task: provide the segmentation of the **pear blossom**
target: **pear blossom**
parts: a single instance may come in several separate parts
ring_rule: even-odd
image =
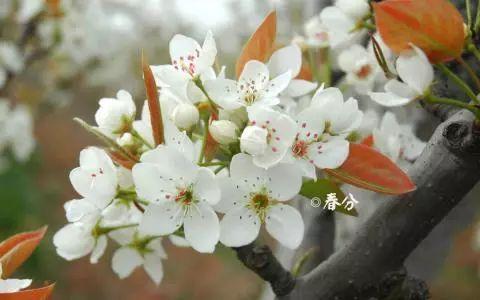
[[[70,173],[70,180],[75,190],[81,195],[86,198],[92,199],[96,201],[98,207],[103,208],[113,200],[117,192],[117,179],[115,166],[110,158],[105,151],[95,147],[90,147],[80,151],[80,166],[74,169]]]
[[[238,132],[239,130],[236,124],[231,121],[227,120],[218,120],[210,122],[212,123],[209,126],[209,132],[213,139],[219,143],[226,145],[238,141]]]
[[[425,147],[426,143],[417,138],[413,132],[413,128],[409,125],[400,125],[392,112],[386,112],[384,115],[378,128],[373,129],[373,146],[394,161],[398,161],[402,159],[406,161],[414,161],[421,153]]]
[[[374,92],[368,93],[373,100],[381,105],[389,107],[402,106],[407,104],[425,94],[429,89],[434,77],[433,68],[428,59],[422,50],[412,45],[413,50],[402,53],[398,58],[396,62],[396,71],[402,82],[396,79],[389,80],[384,86],[385,92]]]
[[[327,168],[332,169],[337,168],[343,164],[347,157],[349,152],[349,142],[342,137],[333,137],[326,133],[325,121],[321,118],[322,110],[318,107],[310,107],[298,114],[296,118],[297,126],[297,133],[294,141],[284,160],[285,162],[294,163],[302,170],[305,177],[316,179],[316,168],[323,169]]]
[[[346,73],[346,82],[354,87],[357,92],[361,94],[366,94],[372,90],[376,82],[380,81],[384,77],[374,57],[361,45],[354,44],[341,52],[338,58],[338,62],[340,69]]]
[[[252,107],[248,110],[249,124],[244,130],[240,138],[240,146],[243,151],[253,155],[253,162],[258,166],[264,168],[269,168],[282,160],[294,140],[296,132],[296,126],[295,121],[285,114],[266,107]]]
[[[141,162],[135,165],[132,172],[137,192],[140,197],[150,203],[146,209],[139,227],[140,233],[150,235],[170,235],[183,225],[186,239],[194,249],[200,252],[213,252],[218,241],[219,235],[219,223],[218,218],[211,206],[217,203],[220,199],[220,190],[217,185],[214,174],[210,169],[199,167],[195,164],[181,152],[170,146],[159,145],[156,149],[145,152],[141,157]]]
[[[233,80],[229,79],[218,78],[214,80],[206,80],[205,87],[208,93],[214,102],[224,109],[231,110],[244,106],[274,106],[280,102],[278,95],[287,88],[291,80],[292,72],[288,70],[274,78],[270,79],[270,73],[268,67],[260,61],[252,60],[246,63],[240,76],[237,82]]]
[[[142,266],[152,280],[158,285],[161,281],[163,277],[163,269],[162,260],[166,259],[167,255],[161,243],[161,239],[142,235],[132,228],[128,228],[112,232],[110,236],[122,246],[114,252],[112,259],[112,268],[119,277],[121,279],[128,277],[137,267]]]
[[[303,239],[304,225],[301,215],[296,209],[283,203],[292,198],[299,192],[302,182],[300,171],[296,168],[292,168],[291,165],[282,163],[266,170],[255,165],[251,156],[244,154],[238,154],[233,157],[230,167],[230,177],[219,179],[222,192],[222,201],[216,206],[216,210],[225,214],[221,222],[220,241],[225,245],[231,247],[239,247],[253,242],[258,236],[261,224],[265,223],[267,231],[284,246],[293,249],[297,248]]]
[[[362,30],[358,31],[354,31],[358,21],[368,15],[370,8],[367,0],[337,0],[333,6],[324,7],[320,14],[320,21],[326,28],[328,32],[328,36],[331,48],[335,48],[340,47],[353,40],[364,31]]]
[[[28,287],[31,285],[32,281],[31,279],[2,279],[2,275],[3,271],[2,264],[0,264],[0,294],[7,293],[13,293],[19,291]]]
[[[94,229],[101,217],[101,210],[96,206],[96,202],[89,199],[76,199],[65,203],[64,207],[66,212],[67,218],[71,223],[67,224],[54,235],[53,242],[56,248],[57,254],[67,260],[72,260],[80,258],[91,253],[90,259],[91,263],[96,263],[103,254],[107,245],[107,240],[106,236],[102,235],[98,237],[94,235]]]
[[[358,128],[362,121],[363,114],[358,107],[358,101],[351,97],[346,101],[344,101],[344,97],[339,89],[334,87],[323,89],[318,89],[311,101],[311,108],[316,107],[323,113],[318,117],[323,117],[326,123],[325,131],[332,136],[343,136],[345,137],[353,131]]]
[[[108,135],[116,136],[129,131],[133,120],[135,118],[136,108],[131,95],[126,90],[121,90],[117,92],[117,98],[102,98],[99,102],[100,107],[95,114],[95,119],[101,131]]]
[[[33,134],[33,118],[31,113],[25,105],[16,105],[16,107],[11,110],[8,115],[8,119],[3,129],[7,137],[10,148],[17,161],[24,162],[29,159],[35,148],[35,140]]]
[[[177,33],[170,41],[169,48],[171,64],[163,65],[151,66],[151,68],[158,86],[170,88],[173,91],[180,97],[191,98],[192,94],[202,94],[194,82],[194,80],[199,80],[203,81],[203,77],[211,78],[212,68],[217,52],[215,41],[212,32],[208,30],[202,47],[193,39]]]
[[[305,41],[308,46],[318,48],[323,48],[329,46],[329,34],[327,29],[325,25],[323,25],[318,14],[307,21],[304,25],[303,29],[306,36],[306,40]]]
[[[14,43],[2,41],[0,44],[0,87],[3,87],[5,83],[7,78],[7,74],[10,72],[16,74],[20,72],[24,67],[24,58],[17,46]]]

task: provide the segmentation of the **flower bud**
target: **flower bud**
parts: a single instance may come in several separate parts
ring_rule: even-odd
[[[199,111],[194,105],[190,104],[179,104],[174,108],[172,115],[173,120],[176,126],[181,129],[189,129],[199,121]]]
[[[135,140],[131,133],[124,133],[121,137],[117,139],[117,143],[122,147],[131,147],[135,145]]]
[[[267,140],[268,132],[266,129],[255,126],[247,126],[244,130],[241,136],[240,141],[240,146],[242,151],[248,153],[252,155],[258,155],[263,154],[267,147]]]
[[[100,106],[95,115],[95,119],[100,129],[107,134],[119,135],[130,130],[131,123],[135,116],[136,109],[131,95],[127,91],[121,90],[117,93],[117,98],[102,98],[99,102]]]
[[[238,137],[237,130],[238,132],[238,127],[233,122],[226,120],[219,120],[217,121],[213,121],[210,125],[209,129],[210,133],[214,140],[221,144],[226,145],[237,141]]]

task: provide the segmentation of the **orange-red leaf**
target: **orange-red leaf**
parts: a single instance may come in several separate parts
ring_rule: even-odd
[[[3,270],[2,277],[7,278],[30,256],[37,246],[42,239],[48,227],[45,226],[35,231],[27,232],[18,234],[11,237],[7,239],[0,244],[0,262],[2,265]]]
[[[142,67],[147,98],[153,135],[156,146],[164,142],[164,131],[160,105],[159,100],[158,92],[153,73],[145,57],[142,54]]]
[[[388,0],[377,3],[372,2],[374,10],[376,26],[383,40],[397,54],[404,50],[410,48],[410,42],[423,50],[429,58],[432,63],[447,61],[460,56],[464,45],[464,24],[462,16],[456,8],[447,0]]]
[[[370,135],[368,136],[361,141],[361,144],[371,147],[373,146],[374,142],[373,135]]]
[[[309,81],[312,81],[313,79],[313,75],[310,67],[308,63],[306,63],[305,59],[302,59],[302,63],[300,71],[296,78],[297,79],[301,79]]]
[[[116,151],[108,151],[108,153],[110,157],[114,162],[123,167],[130,170],[134,167],[133,166],[139,161],[134,161],[120,153]]]
[[[33,289],[24,290],[12,293],[0,293],[0,300],[45,300],[49,299],[55,285],[55,283],[54,283],[47,286],[39,288]]]
[[[253,60],[258,60],[264,62],[267,60],[273,51],[275,46],[276,28],[276,12],[272,11],[263,21],[247,42],[244,47],[241,54],[237,60],[236,65],[236,75],[238,79],[242,71],[244,66],[248,61]]]
[[[368,146],[360,144],[350,144],[350,151],[347,159],[338,169],[326,169],[325,171],[330,175],[344,182],[369,190],[385,194],[389,194],[393,195],[402,194],[415,190],[416,186],[406,174],[387,157],[374,149]]]

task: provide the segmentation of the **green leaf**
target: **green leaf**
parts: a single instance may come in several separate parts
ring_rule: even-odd
[[[322,209],[325,204],[325,200],[327,199],[327,195],[331,193],[335,193],[340,202],[345,198],[345,194],[343,192],[336,184],[331,181],[327,179],[317,179],[317,181],[310,180],[303,183],[300,192],[301,195],[310,199],[315,198],[315,197],[321,200],[321,205],[320,209]],[[348,210],[344,207],[340,205],[337,205],[335,211],[341,213],[352,216],[358,216],[358,213],[355,208]]]

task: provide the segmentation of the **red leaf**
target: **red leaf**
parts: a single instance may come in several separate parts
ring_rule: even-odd
[[[371,147],[373,146],[374,142],[373,135],[370,135],[368,136],[361,141],[361,144]]]
[[[29,289],[16,292],[12,293],[0,293],[0,300],[45,300],[49,299],[55,285],[55,283],[54,283],[47,286],[39,288],[33,289]]]
[[[114,162],[123,167],[130,170],[134,167],[133,166],[139,161],[134,161],[118,152],[114,151],[108,151],[108,153],[110,157]]]
[[[392,50],[398,54],[403,51],[410,48],[410,42],[423,50],[429,58],[432,63],[437,63],[450,60],[460,56],[463,48],[465,35],[463,18],[457,9],[447,0],[388,0],[378,3],[372,2],[374,10],[376,25],[384,41]]]
[[[151,123],[155,145],[156,146],[164,142],[164,131],[160,105],[159,100],[158,92],[153,73],[145,57],[142,54],[142,67],[144,79],[145,86],[150,114]]]
[[[313,79],[313,75],[310,67],[309,64],[305,63],[305,61],[306,60],[302,59],[302,63],[300,71],[296,78],[297,79],[301,79],[309,81],[312,81]]]
[[[263,21],[261,25],[257,29],[250,38],[245,45],[236,63],[236,75],[238,79],[242,71],[244,66],[248,61],[252,60],[256,60],[260,61],[265,62],[272,53],[275,47],[276,27],[276,12],[272,11]]]
[[[374,149],[365,145],[359,144],[350,144],[350,151],[347,159],[342,166],[336,169],[324,169],[328,174],[346,183],[369,190],[381,193],[394,195],[407,193],[416,189],[415,185],[407,175],[387,157]]]
[[[3,241],[0,245],[0,263],[2,264],[3,272],[2,277],[7,278],[30,256],[37,246],[42,239],[47,229],[47,225],[35,231],[22,233],[13,236]]]

